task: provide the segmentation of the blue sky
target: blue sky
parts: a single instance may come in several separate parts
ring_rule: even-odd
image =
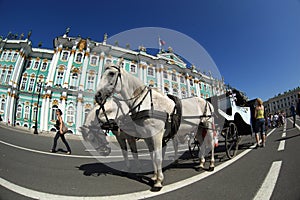
[[[0,35],[6,36],[9,31],[20,34],[32,30],[31,39],[35,48],[41,40],[44,48],[53,49],[53,38],[64,34],[66,27],[71,27],[70,36],[77,36],[88,37],[96,41],[102,41],[104,32],[110,37],[126,30],[144,27],[162,27],[183,33],[196,41],[206,50],[217,66],[226,83],[245,92],[250,99],[259,97],[265,100],[285,91],[300,86],[300,0],[207,0],[181,1],[177,0],[167,1],[156,0],[146,1],[124,1],[120,0],[98,1],[85,0],[81,2],[52,0],[48,1],[20,1],[0,0],[0,17],[2,24],[0,28]],[[166,47],[174,41],[166,41]]]

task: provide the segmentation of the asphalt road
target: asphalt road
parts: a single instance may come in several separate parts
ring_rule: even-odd
[[[199,161],[192,160],[188,152],[184,153],[179,160],[179,164],[166,166],[164,170],[165,180],[162,190],[155,192],[151,191],[152,181],[150,172],[141,174],[127,173],[115,169],[123,168],[124,164],[117,149],[113,149],[112,156],[99,160],[94,158],[80,139],[73,136],[66,136],[72,150],[72,155],[65,155],[63,151],[55,154],[49,153],[54,138],[43,135],[35,135],[0,125],[0,147],[1,151],[0,168],[1,183],[0,192],[1,199],[32,199],[36,198],[47,199],[84,199],[100,199],[104,197],[111,199],[136,199],[140,198],[161,199],[233,199],[258,199],[261,191],[263,195],[261,199],[283,199],[300,200],[300,159],[298,155],[300,151],[300,120],[297,121],[298,127],[293,129],[291,123],[288,119],[285,127],[281,127],[267,131],[269,134],[265,148],[252,149],[254,138],[250,136],[243,136],[241,145],[237,156],[233,160],[228,160],[220,145],[217,150],[216,157],[216,167],[214,172],[200,171],[194,170]],[[150,161],[142,158],[141,161],[144,168],[152,165]],[[64,149],[64,145],[60,142],[57,147]]]

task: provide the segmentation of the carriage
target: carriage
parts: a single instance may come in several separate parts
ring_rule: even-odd
[[[225,94],[218,96],[214,96],[206,100],[212,103],[215,109],[215,115],[216,129],[218,133],[216,137],[220,137],[220,142],[224,142],[224,145],[227,157],[230,159],[234,157],[237,153],[241,139],[242,135],[252,135],[252,123],[254,111],[253,105],[254,101],[247,101],[244,95],[239,91],[235,89],[229,90]],[[191,156],[194,158],[198,157],[199,145],[197,140],[191,135],[188,141],[188,145]]]

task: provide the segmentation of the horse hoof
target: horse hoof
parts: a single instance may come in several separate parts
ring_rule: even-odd
[[[161,183],[155,183],[153,187],[153,188],[157,188],[161,189],[163,187]]]
[[[156,181],[158,179],[156,178],[158,177],[155,176],[151,177],[152,182],[153,181]]]
[[[203,168],[205,167],[196,166],[195,169],[198,173],[199,172],[205,169]]]
[[[150,191],[153,192],[158,192],[163,188],[161,187],[154,187],[156,186],[152,187]]]
[[[209,170],[207,171],[214,171],[214,167],[209,167]]]

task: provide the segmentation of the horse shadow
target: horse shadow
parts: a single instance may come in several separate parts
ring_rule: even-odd
[[[92,163],[84,164],[78,167],[75,168],[77,168],[82,171],[83,171],[83,175],[88,176],[94,176],[96,177],[105,176],[109,175],[122,177],[130,179],[152,187],[153,187],[154,183],[154,182],[151,178],[146,175],[151,174],[151,172],[140,173],[130,172],[119,170],[115,168],[118,168],[125,163],[121,162],[113,162],[109,163],[109,167],[108,164],[97,162],[96,163]]]

